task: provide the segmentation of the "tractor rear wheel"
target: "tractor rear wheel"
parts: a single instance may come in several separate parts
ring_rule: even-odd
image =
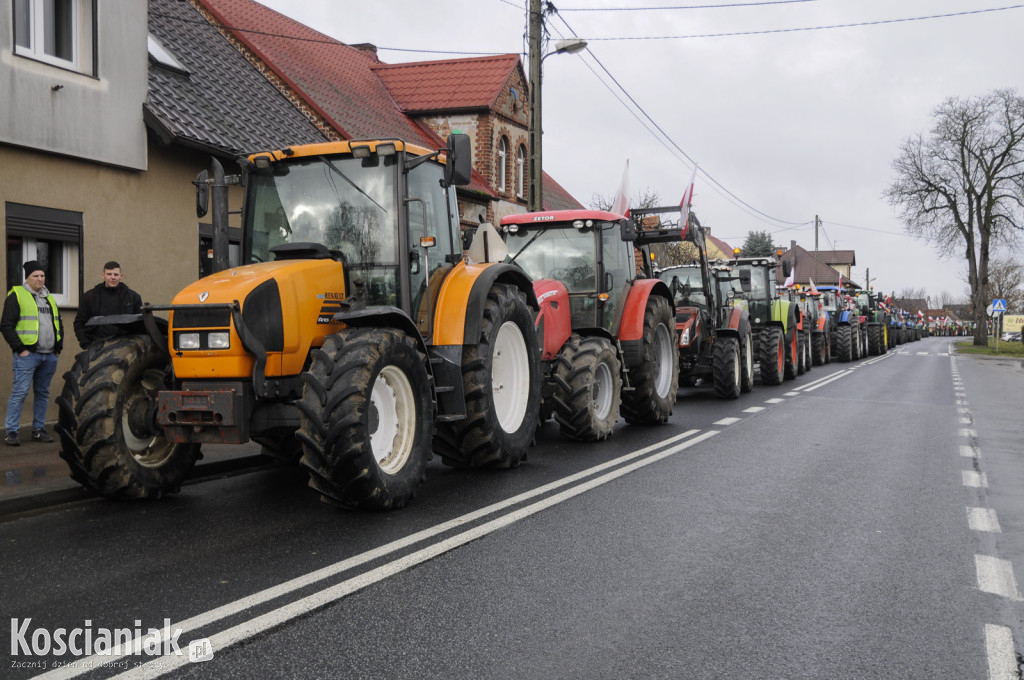
[[[553,399],[555,420],[559,423],[561,433],[568,438],[580,441],[601,441],[611,435],[619,414],[621,389],[622,385],[620,364],[614,347],[608,339],[597,337],[583,338],[574,334],[568,340],[558,356],[552,378],[555,385]]]
[[[868,350],[871,355],[881,355],[881,346],[882,342],[881,335],[881,328],[876,326],[872,326],[868,328]]]
[[[850,326],[841,326],[837,329],[835,339],[837,360],[844,362],[849,362],[853,360],[853,346],[855,329]]]
[[[761,380],[764,385],[780,385],[784,379],[785,353],[783,336],[781,328],[775,327],[769,327],[761,330],[760,337],[759,357]]]
[[[326,337],[323,347],[312,351],[312,366],[302,375],[304,384],[300,402],[301,426],[297,433],[303,449],[301,463],[310,472],[310,486],[317,490],[325,502],[347,508],[380,510],[403,507],[415,494],[425,475],[425,466],[430,457],[434,418],[431,382],[425,357],[414,340],[400,330],[388,328],[350,328]]]
[[[809,368],[809,342],[805,333],[798,330],[797,332],[798,338],[798,344],[799,352],[797,366],[797,371],[798,375],[804,374]]]
[[[812,333],[811,339],[812,365],[819,366],[826,364],[826,348],[825,337],[823,333]]]
[[[534,315],[523,292],[512,285],[495,283],[490,290],[485,303],[479,338],[465,338],[462,360],[462,371],[467,417],[462,420],[439,424],[434,446],[446,464],[459,467],[515,468],[524,460],[534,439],[539,420],[541,391],[540,359],[535,336]]]
[[[716,338],[713,355],[713,379],[715,392],[719,397],[727,399],[735,399],[739,397],[741,390],[741,362],[739,342],[736,337],[720,336]]]
[[[795,327],[791,327],[789,331],[785,334],[785,353],[784,376],[785,380],[791,380],[796,378],[798,374],[798,366],[800,353],[799,340],[798,338],[799,334]]]
[[[158,392],[169,387],[170,360],[149,336],[123,336],[106,340],[77,355],[74,365],[64,376],[64,387],[56,403],[60,406],[57,430],[61,440],[60,456],[69,464],[72,478],[87,488],[107,497],[121,499],[154,499],[178,491],[201,454],[198,443],[175,444],[165,440],[155,422]]]
[[[752,391],[754,380],[753,371],[754,357],[752,345],[752,335],[749,330],[742,337],[740,344],[741,352],[741,380],[740,382],[741,392],[747,393]]]
[[[642,341],[642,360],[638,365],[630,368],[631,389],[622,395],[621,412],[627,422],[638,424],[657,424],[666,422],[671,415],[678,391],[678,354],[674,339],[675,320],[672,308],[667,299],[659,295],[652,295],[646,302]]]

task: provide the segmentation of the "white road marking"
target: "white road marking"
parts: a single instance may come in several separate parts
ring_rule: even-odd
[[[986,624],[985,629],[986,651],[988,659],[989,673],[989,680],[1019,680],[1020,676],[1018,669],[1011,629],[1005,626]]]
[[[960,456],[964,457],[977,458],[980,456],[979,451],[976,446],[964,445],[959,446]]]
[[[971,470],[963,470],[962,475],[963,485],[968,487],[983,488],[988,488],[987,479],[985,473],[981,473]]]
[[[786,400],[782,398],[773,398],[765,401],[764,403],[772,404],[776,404],[785,402]]]
[[[757,413],[766,409],[763,407],[754,406],[743,410],[742,412],[747,413]]]
[[[845,370],[834,374],[814,384],[803,388],[808,392],[813,391],[850,374],[853,370]]]
[[[999,524],[995,509],[975,507],[966,507],[969,526],[970,530],[997,533],[1001,533],[1001,528]]]
[[[735,417],[726,417],[712,424],[719,426],[726,426],[734,424],[742,419]]]
[[[537,513],[688,448],[719,433],[711,430],[688,441],[669,448],[514,511],[381,566],[223,631],[208,637],[215,651],[222,650],[343,598],[348,595],[480,538]],[[159,657],[114,677],[120,678],[153,678],[191,663],[187,655]],[[93,668],[81,668],[83,673]]]
[[[971,418],[962,417],[960,418],[959,419],[959,424],[970,424],[971,422]]]
[[[919,356],[927,356],[930,354],[927,352],[917,352],[916,355]]]
[[[975,555],[978,586],[982,591],[1016,600],[1021,600],[1014,576],[1011,561],[983,555]]]
[[[798,392],[792,391],[794,392],[788,392],[784,394],[784,396],[789,397],[799,396],[799,392]]]
[[[961,437],[971,438],[976,437],[976,432],[972,429],[966,428],[962,428],[958,431]]]

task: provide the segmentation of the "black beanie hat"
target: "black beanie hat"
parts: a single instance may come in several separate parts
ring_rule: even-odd
[[[24,263],[23,267],[25,272],[25,276],[26,278],[36,271],[45,271],[44,268],[39,261],[35,260],[31,260]]]

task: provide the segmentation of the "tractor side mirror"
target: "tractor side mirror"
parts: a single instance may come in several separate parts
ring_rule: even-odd
[[[196,180],[192,182],[196,188],[196,212],[197,218],[202,218],[208,213],[210,192],[209,183],[209,172],[205,169],[198,173]]]
[[[463,186],[469,183],[471,175],[471,142],[468,134],[454,133],[448,137],[446,153],[446,160],[444,174],[445,186]]]
[[[792,270],[792,264],[788,261],[784,261],[782,264],[782,269],[784,277],[788,278]]]
[[[624,242],[634,242],[637,238],[637,229],[635,221],[631,219],[621,220],[620,224],[621,240]]]

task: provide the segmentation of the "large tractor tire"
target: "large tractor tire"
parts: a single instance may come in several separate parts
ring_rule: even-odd
[[[201,454],[199,444],[176,444],[165,441],[155,423],[158,392],[169,387],[170,360],[149,336],[121,336],[104,341],[77,355],[73,366],[64,376],[63,391],[56,401],[59,408],[57,431],[61,440],[60,456],[69,464],[72,478],[88,489],[107,497],[119,499],[155,499],[178,491]]]
[[[799,333],[795,327],[791,327],[789,331],[785,334],[785,354],[784,377],[787,381],[797,378],[800,353]]]
[[[554,416],[560,427],[560,432],[568,438],[580,441],[601,441],[611,435],[619,414],[622,384],[620,363],[614,347],[608,339],[597,337],[583,338],[573,334],[557,356],[552,378],[555,385],[553,394]]]
[[[720,398],[729,399],[735,399],[739,397],[741,390],[741,353],[738,339],[734,337],[727,337],[719,336],[716,340],[713,353],[713,379],[715,392]]]
[[[852,345],[853,351],[853,360],[859,360],[864,355],[866,355],[866,335],[867,331],[865,328],[853,327],[853,341]]]
[[[810,340],[806,333],[798,331],[798,342],[799,352],[797,368],[798,376],[806,373],[810,368]]]
[[[323,501],[349,509],[383,510],[402,507],[414,496],[425,475],[425,466],[430,457],[434,420],[434,406],[426,356],[419,350],[415,341],[400,330],[387,328],[350,328],[326,337],[323,347],[312,351],[312,365],[303,375],[303,392],[299,405],[301,426],[296,435],[303,447],[301,463],[310,473],[310,486],[319,492]]]
[[[540,355],[535,338],[534,315],[523,293],[513,285],[495,283],[489,292],[484,309],[479,339],[466,338],[467,345],[463,350],[462,371],[467,417],[462,420],[439,424],[434,446],[446,464],[457,467],[515,468],[524,460],[534,439],[539,420],[541,393]]]
[[[778,385],[783,382],[785,366],[785,352],[783,334],[781,328],[775,327],[769,327],[762,330],[760,334],[759,360],[762,385]]]
[[[827,363],[827,345],[825,339],[825,335],[822,333],[812,332],[811,337],[811,364],[815,366],[820,366]]]
[[[621,407],[622,415],[627,422],[637,424],[657,424],[666,422],[671,415],[678,391],[678,352],[674,342],[675,332],[675,320],[672,308],[666,299],[659,295],[652,295],[647,301],[644,318],[642,360],[638,366],[631,367],[629,373],[632,390],[623,394]]]
[[[740,339],[741,359],[741,375],[740,384],[741,392],[747,393],[752,391],[754,382],[754,374],[753,370],[754,360],[754,354],[752,344],[752,333],[748,330]]]
[[[837,360],[844,362],[849,362],[853,360],[853,348],[855,337],[856,329],[850,326],[839,326],[836,331],[835,342]]]
[[[882,355],[882,345],[881,328],[876,326],[872,326],[868,328],[868,350],[871,355]]]

